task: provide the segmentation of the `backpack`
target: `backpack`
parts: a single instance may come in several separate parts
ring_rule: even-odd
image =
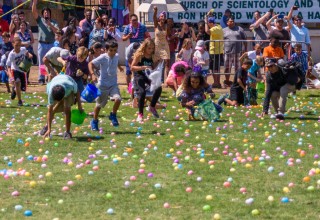
[[[300,62],[292,61],[288,61],[286,62],[281,64],[280,68],[282,69],[284,74],[286,78],[287,83],[288,83],[291,85],[296,85],[296,89],[300,90],[302,86],[305,82],[305,75],[303,71],[302,66]],[[297,83],[299,77],[300,81],[298,82]]]

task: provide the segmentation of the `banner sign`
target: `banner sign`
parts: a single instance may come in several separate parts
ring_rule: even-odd
[[[214,9],[214,15],[219,22],[226,9],[231,9],[232,14],[235,18],[236,22],[245,23],[251,23],[253,20],[253,15],[256,10],[258,10],[263,13],[267,12],[271,9],[274,9],[274,12],[278,14],[288,14],[290,8],[294,5],[299,7],[298,11],[294,11],[293,15],[302,15],[304,22],[315,23],[320,21],[320,0],[218,0],[214,1],[210,0],[206,1],[188,0],[182,0],[181,3],[188,9],[186,12],[170,13],[169,17],[171,17],[176,21],[183,19],[188,19],[189,22],[197,22],[203,19],[206,14],[210,9]]]

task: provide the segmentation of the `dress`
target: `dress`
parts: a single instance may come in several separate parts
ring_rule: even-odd
[[[170,59],[170,51],[169,44],[166,37],[167,33],[165,29],[163,31],[162,27],[160,30],[159,27],[155,29],[155,60],[159,60],[161,59],[165,60]]]

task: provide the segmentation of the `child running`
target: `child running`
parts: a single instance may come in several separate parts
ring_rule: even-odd
[[[146,69],[153,69],[156,67],[156,63],[154,61],[155,44],[153,40],[149,39],[143,40],[143,42],[134,54],[133,60],[131,65],[131,69],[134,73],[134,89],[137,95],[138,99],[138,106],[139,110],[137,119],[138,123],[143,121],[143,111],[145,102],[146,92],[146,85],[151,83],[146,74]],[[157,102],[161,95],[162,91],[162,86],[154,90],[151,102],[149,108],[149,110],[155,118],[159,118],[159,115],[155,107]]]
[[[246,91],[247,90],[246,83],[248,76],[248,71],[251,67],[253,63],[251,59],[245,58],[243,61],[240,69],[238,69],[234,77],[234,80],[231,86],[230,91],[230,96],[229,98],[229,94],[223,95],[219,98],[218,103],[220,106],[222,103],[227,104],[234,106],[237,106],[244,103],[244,91]]]
[[[23,104],[21,97],[21,91],[26,91],[26,76],[25,72],[21,70],[19,66],[26,58],[32,59],[33,55],[28,52],[25,47],[21,47],[21,39],[18,37],[14,37],[13,41],[13,45],[14,49],[9,53],[6,65],[7,65],[8,73],[10,77],[10,82],[12,82],[14,86],[13,85],[11,96],[12,101],[17,95],[18,97],[18,106],[22,106]]]
[[[119,55],[117,54],[118,46],[117,42],[113,42],[108,45],[108,49],[107,51],[91,61],[88,66],[89,67],[89,71],[93,81],[97,81],[97,79],[94,73],[94,68],[98,67],[100,71],[100,76],[99,76],[97,86],[101,93],[101,94],[96,100],[96,105],[94,109],[94,114],[90,124],[91,126],[91,130],[95,131],[99,131],[99,122],[98,118],[100,110],[107,104],[109,96],[114,102],[113,109],[109,116],[113,126],[119,126],[117,118],[117,112],[121,103],[121,98],[117,80],[117,67],[122,73],[123,69],[119,64]]]
[[[188,113],[189,120],[194,120],[195,118],[194,119],[195,106],[199,105],[201,102],[205,100],[205,93],[209,93],[212,98],[214,97],[214,93],[210,85],[206,83],[204,78],[200,72],[191,72],[193,73],[187,75],[184,81],[182,86],[183,90],[180,96],[181,100],[181,105],[187,109]]]

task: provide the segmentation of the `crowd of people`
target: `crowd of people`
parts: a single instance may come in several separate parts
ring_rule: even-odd
[[[292,16],[297,7],[292,7],[286,16],[269,11],[263,15],[257,10],[254,19],[250,27],[254,34],[254,50],[248,52],[248,38],[243,28],[236,24],[231,12],[228,8],[219,24],[213,15],[213,10],[209,10],[204,20],[198,21],[196,31],[187,20],[181,20],[181,28],[175,28],[173,18],[167,18],[167,12],[158,12],[157,6],[153,8],[154,38],[153,40],[145,24],[140,23],[136,14],[129,15],[129,23],[122,32],[117,27],[117,20],[104,14],[97,16],[97,8],[84,9],[84,19],[80,21],[70,13],[66,18],[65,27],[60,27],[51,17],[51,8],[43,8],[40,14],[37,9],[38,0],[32,0],[32,15],[38,26],[38,56],[33,50],[34,37],[29,24],[26,20],[23,11],[12,15],[10,25],[0,18],[2,79],[14,100],[17,95],[19,107],[23,105],[20,91],[25,91],[28,83],[29,72],[22,69],[21,64],[27,59],[31,59],[34,64],[39,63],[38,81],[40,85],[47,83],[47,91],[49,98],[48,120],[46,125],[41,131],[42,135],[49,136],[51,131],[51,122],[55,113],[64,111],[66,116],[66,131],[63,138],[71,138],[70,127],[70,116],[71,106],[76,99],[79,110],[82,110],[80,95],[88,82],[95,83],[101,94],[96,100],[93,119],[90,123],[92,131],[99,131],[99,112],[107,103],[109,99],[114,101],[113,109],[109,116],[113,126],[118,126],[117,111],[121,103],[121,96],[117,81],[117,71],[124,72],[128,88],[132,94],[133,102],[138,109],[137,121],[143,121],[146,101],[150,101],[147,109],[156,118],[160,118],[156,108],[166,108],[158,102],[162,92],[162,86],[150,91],[151,82],[147,74],[161,62],[163,66],[162,83],[173,90],[175,96],[187,110],[190,120],[194,119],[195,107],[205,100],[207,92],[210,97],[214,97],[213,89],[230,87],[230,94],[222,95],[214,106],[221,112],[220,104],[239,105],[257,105],[257,82],[266,82],[264,106],[262,115],[268,115],[270,99],[277,119],[284,119],[286,100],[289,93],[293,92],[303,84],[304,76],[311,64],[309,31],[304,25],[300,16]],[[119,63],[118,41],[130,41],[125,53],[125,72]],[[208,84],[208,76],[213,76],[213,85]],[[235,67],[235,75],[231,81],[231,68]],[[220,78],[222,69],[225,79],[222,84]],[[265,76],[261,74],[262,70],[266,72]],[[12,89],[8,82],[12,82]]]

